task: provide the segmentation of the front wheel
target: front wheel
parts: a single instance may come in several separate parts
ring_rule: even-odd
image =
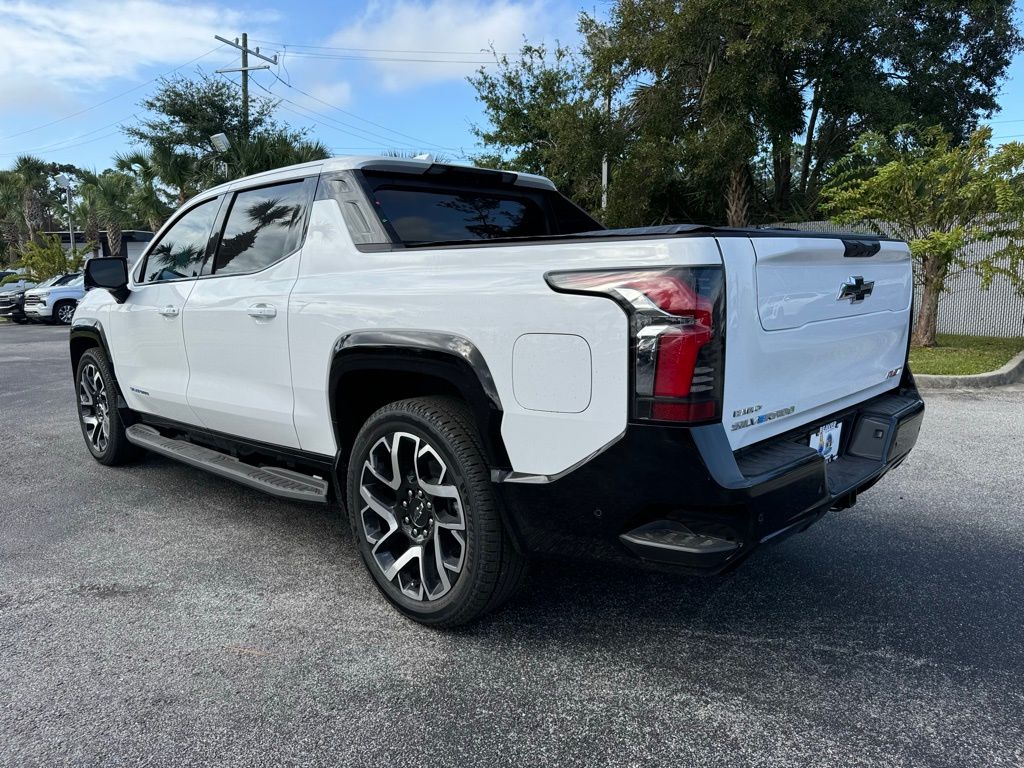
[[[52,317],[54,323],[64,325],[70,325],[76,310],[76,303],[73,301],[64,301],[58,303],[53,309]]]
[[[525,575],[526,561],[515,549],[503,525],[478,434],[466,405],[452,397],[427,397],[400,401],[381,408],[368,419],[354,442],[347,474],[347,508],[362,559],[379,590],[404,614],[424,624],[449,627],[467,623],[500,606],[513,594]]]
[[[82,354],[76,370],[77,403],[80,424],[87,447],[95,459],[103,464],[112,466],[127,463],[137,458],[141,450],[129,442],[125,434],[125,427],[117,406],[118,394],[117,385],[111,372],[109,361],[99,348],[91,348]]]

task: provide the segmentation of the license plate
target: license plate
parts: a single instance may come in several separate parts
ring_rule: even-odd
[[[833,461],[838,457],[842,424],[837,421],[822,426],[810,435],[809,447],[814,449],[828,462]]]

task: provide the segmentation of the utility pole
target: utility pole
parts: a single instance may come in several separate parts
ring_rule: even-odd
[[[217,73],[241,72],[241,86],[243,106],[242,117],[242,128],[243,140],[247,140],[249,135],[250,118],[249,111],[250,111],[248,82],[249,72],[254,70],[269,69],[269,64],[278,64],[278,58],[276,54],[272,57],[261,55],[259,47],[251,50],[248,46],[248,35],[243,32],[241,36],[241,41],[237,38],[232,41],[215,34],[216,40],[240,50],[241,54],[241,66],[237,68],[225,68],[217,70]],[[250,67],[248,63],[250,55],[270,63]]]
[[[71,180],[66,174],[62,173],[55,178],[56,184],[66,190],[66,200],[68,216],[68,222],[69,244],[70,245],[69,256],[73,256],[75,248],[72,207],[72,189]]]
[[[606,145],[606,149],[602,157],[601,170],[601,211],[607,210],[609,179],[609,157],[607,151],[608,135],[611,131],[612,111],[613,83],[614,75],[613,64],[609,61],[605,83],[604,106],[606,123],[604,140]],[[595,29],[588,37],[588,42],[593,52],[610,48],[612,43],[609,31],[606,27]]]
[[[606,211],[608,199],[609,165],[609,157],[606,149],[602,159],[602,180],[601,209]],[[605,103],[605,110],[609,128],[611,124],[612,101],[611,71],[609,71],[608,80],[606,84]]]

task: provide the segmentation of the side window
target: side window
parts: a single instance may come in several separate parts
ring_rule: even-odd
[[[265,268],[297,249],[301,243],[304,225],[309,204],[310,188],[304,180],[243,191],[235,195],[214,261],[214,274],[232,274],[253,272]]]
[[[143,265],[138,279],[145,283],[194,277],[199,274],[205,255],[213,224],[217,214],[219,200],[215,198],[202,203],[190,210],[177,220],[150,251]]]

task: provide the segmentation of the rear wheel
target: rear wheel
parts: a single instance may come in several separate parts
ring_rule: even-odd
[[[76,308],[76,302],[72,301],[63,301],[57,303],[54,307],[52,312],[53,322],[57,324],[70,325],[72,321]]]
[[[97,461],[106,465],[117,465],[127,463],[137,458],[142,451],[126,439],[125,428],[117,404],[119,393],[108,361],[102,350],[95,346],[83,353],[78,364],[76,374],[77,401],[80,425],[87,447]]]
[[[504,528],[478,435],[467,407],[455,398],[429,397],[395,402],[375,412],[361,429],[352,450],[347,477],[347,498],[350,521],[365,564],[380,591],[404,614],[424,624],[449,627],[464,624],[502,605],[514,592],[525,574],[526,561],[514,548]]]

